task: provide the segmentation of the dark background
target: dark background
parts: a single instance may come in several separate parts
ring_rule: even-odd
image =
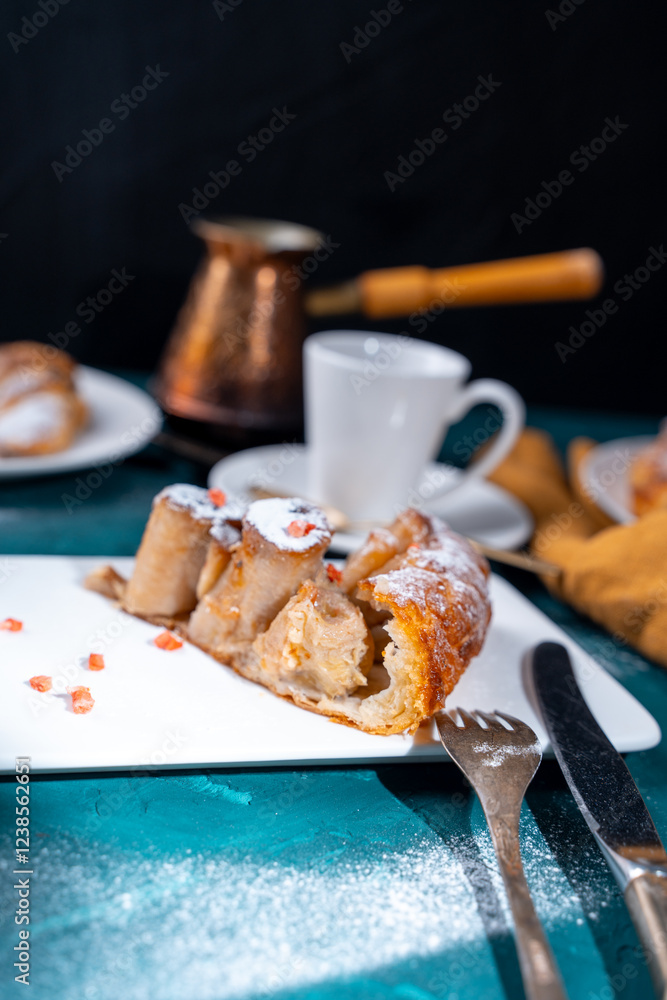
[[[2,90],[9,112],[3,135],[1,202],[2,339],[45,338],[76,318],[76,304],[106,285],[114,267],[136,278],[68,347],[90,364],[151,369],[155,364],[201,251],[178,211],[208,179],[208,170],[221,170],[245,138],[268,124],[276,105],[297,118],[211,203],[209,213],[278,217],[316,226],[340,245],[310,283],[331,283],[372,267],[417,263],[445,265],[591,245],[601,252],[608,270],[605,296],[619,300],[619,311],[574,354],[561,361],[554,346],[585,320],[586,303],[452,311],[434,321],[425,336],[467,353],[476,376],[495,376],[512,382],[528,401],[661,413],[666,409],[659,332],[666,267],[623,304],[611,288],[617,279],[643,265],[651,248],[667,238],[664,201],[664,26],[657,4],[615,0],[560,3],[566,16],[552,28],[541,3],[413,0],[362,50],[346,59],[341,49],[383,4],[344,0],[315,4],[301,0],[236,0],[218,13],[211,2],[113,0],[109,5],[71,0],[15,52],[9,37],[42,7],[10,0],[2,10]],[[440,125],[451,135],[406,182],[391,193],[383,175]],[[510,216],[567,167],[576,180],[540,217],[517,233]],[[117,128],[60,183],[51,165],[106,116]],[[480,74],[502,84],[456,132],[442,123],[443,112],[473,92]],[[629,126],[583,174],[569,165],[570,153],[600,135],[608,116]],[[110,104],[156,66],[170,75],[123,121],[109,113]],[[401,331],[405,323],[384,321],[375,328]],[[372,327],[357,316],[339,325]]]

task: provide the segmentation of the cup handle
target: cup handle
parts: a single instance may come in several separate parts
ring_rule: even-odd
[[[452,411],[447,414],[448,425],[457,422],[477,403],[492,403],[498,406],[503,416],[503,421],[496,439],[480,458],[468,466],[456,484],[437,493],[451,493],[460,488],[472,479],[482,478],[494,470],[511,450],[525,425],[525,405],[520,395],[509,384],[493,379],[478,379],[465,386]]]

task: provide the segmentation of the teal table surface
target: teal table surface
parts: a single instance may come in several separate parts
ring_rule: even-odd
[[[362,1000],[491,1000],[523,997],[509,917],[487,830],[476,798],[453,765],[390,764],[370,767],[180,771],[31,777],[30,989],[15,981],[20,926],[15,921],[19,898],[14,867],[15,781],[0,781],[0,998],[27,996],[35,1000],[245,1000],[262,997],[321,1000],[342,996]],[[553,761],[545,761],[528,793],[522,816],[522,842],[528,880],[572,1000],[647,1000],[652,994],[648,972],[622,898]],[[126,555],[135,552],[153,495],[170,481],[204,482],[203,469],[152,446],[121,464],[70,513],[63,498],[88,480],[86,471],[46,479],[0,482],[0,553],[24,553]],[[650,709],[663,729],[667,729],[667,674],[552,598],[536,580],[518,570],[506,576]],[[657,419],[534,408],[528,422],[549,429],[560,448],[578,433],[604,440],[656,431]],[[667,749],[662,746],[626,758],[662,836],[667,837]],[[0,617],[11,583],[0,584]]]

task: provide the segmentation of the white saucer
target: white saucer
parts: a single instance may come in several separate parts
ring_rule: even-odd
[[[585,457],[581,466],[580,474],[583,487],[589,491],[592,499],[608,516],[620,523],[631,523],[638,518],[632,509],[630,486],[628,475],[630,467],[639,451],[655,440],[655,436],[639,436],[613,440],[597,445]]]
[[[532,535],[533,523],[530,513],[514,496],[486,480],[473,480],[464,488],[450,496],[446,495],[423,501],[423,510],[441,517],[460,533],[493,547],[510,549],[520,547]],[[276,492],[308,497],[308,450],[306,445],[282,444],[250,449],[233,454],[217,463],[210,471],[208,481],[210,487],[216,487],[247,497],[249,488],[253,486]],[[337,532],[331,547],[345,555],[358,547],[366,535]],[[460,470],[438,463],[430,463],[426,470],[420,496],[428,495],[428,473],[435,470],[455,483],[461,475]]]
[[[6,458],[0,457],[0,480],[32,476],[55,474],[100,466],[126,457],[140,450],[157,434],[162,425],[162,413],[154,401],[147,393],[123,379],[93,368],[81,366],[77,374],[77,389],[90,408],[90,423],[69,448],[57,453],[46,455]]]

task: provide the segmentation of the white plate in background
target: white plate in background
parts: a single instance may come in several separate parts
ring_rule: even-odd
[[[463,488],[450,495],[429,498],[432,491],[428,477],[432,476],[431,482],[443,483],[448,479],[454,484],[462,474],[458,469],[434,461],[426,468],[423,482],[413,493],[412,505],[443,518],[457,532],[493,547],[511,549],[519,547],[529,539],[534,528],[530,512],[512,494],[485,480],[473,480]],[[308,450],[306,445],[286,443],[249,449],[231,455],[221,460],[210,470],[208,484],[248,498],[248,489],[253,486],[308,498]],[[350,533],[336,532],[331,548],[346,555],[356,549],[366,537],[366,533]]]
[[[162,425],[162,413],[153,399],[145,392],[126,380],[88,366],[79,366],[76,375],[77,390],[90,408],[90,421],[68,449],[48,455],[17,457],[0,457],[0,480],[54,474],[101,466],[124,458],[140,450],[157,434]]]
[[[628,475],[630,467],[639,451],[655,441],[655,435],[618,439],[600,444],[591,449],[582,462],[580,470],[581,483],[594,501],[608,516],[620,523],[630,523],[636,520],[637,516],[632,509],[631,491]]]
[[[415,735],[371,736],[299,708],[238,675],[191,644],[171,653],[157,648],[152,640],[162,629],[125,614],[105,598],[82,587],[83,578],[93,568],[108,561],[105,557],[21,556],[7,559],[2,613],[25,622],[22,632],[0,631],[0,771],[14,773],[16,755],[30,755],[32,771],[81,771],[154,767],[225,767],[360,763],[448,759],[432,728],[420,729]],[[660,728],[646,709],[557,626],[501,577],[492,577],[493,618],[483,650],[471,663],[446,705],[491,711],[498,709],[522,719],[535,729],[546,750],[548,744],[544,730],[531,705],[522,683],[522,660],[528,649],[544,639],[562,642],[569,650],[577,676],[589,706],[619,752],[648,749],[660,742]],[[96,702],[90,714],[74,715],[67,694],[34,692],[26,682],[37,673],[53,676],[55,686],[88,685]],[[103,652],[106,668],[92,673],[85,665],[90,651]],[[129,576],[132,559],[110,559],[118,571]]]

